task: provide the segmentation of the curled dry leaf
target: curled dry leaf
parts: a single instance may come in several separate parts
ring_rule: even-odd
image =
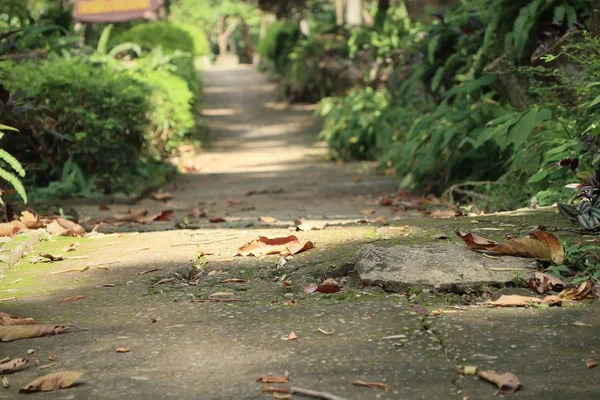
[[[65,298],[57,300],[57,304],[58,302],[60,304],[65,303],[79,300],[87,298],[85,296],[77,295],[76,296],[72,296]]]
[[[36,321],[32,318],[23,317],[12,315],[6,313],[0,312],[0,326],[13,325],[29,325],[36,324]]]
[[[20,218],[18,219],[29,229],[37,229],[42,228],[45,226],[44,225],[41,221],[39,215],[38,215],[33,212],[29,210],[24,210],[21,214]]]
[[[6,223],[0,223],[0,237],[12,237],[21,232],[27,230],[26,225],[20,221],[15,221],[10,222]]]
[[[61,236],[75,237],[76,236],[85,236],[85,229],[80,225],[76,223],[69,220],[65,219],[59,217],[50,223],[46,228],[49,233],[54,235]]]
[[[525,296],[517,295],[501,295],[497,300],[493,301],[488,301],[487,304],[499,307],[528,307],[532,304],[545,304],[551,306],[559,306],[562,304],[562,300],[557,296],[548,296],[542,299],[534,297]]]
[[[21,358],[17,358],[19,359],[14,359],[7,362],[3,363],[0,364],[0,374],[4,374],[13,373],[25,368],[29,362],[30,360],[31,359]]]
[[[314,248],[314,242],[308,241],[302,244],[296,236],[291,235],[286,237],[270,238],[264,237],[262,236],[257,240],[252,241],[239,248],[237,255],[244,256],[259,256],[276,254],[287,255],[294,255],[308,250]]]
[[[130,352],[130,349],[125,347],[120,347],[115,350],[118,353],[126,353]]]
[[[314,283],[312,283],[303,287],[305,288],[303,289],[305,294],[309,294],[314,293],[317,289],[319,285]]]
[[[570,288],[562,291],[558,296],[561,299],[573,301],[583,300],[584,299],[592,296],[593,294],[594,283],[590,280],[583,282],[575,288]]]
[[[51,391],[71,387],[83,374],[83,372],[77,371],[65,371],[63,372],[58,372],[46,375],[36,379],[20,389],[19,393],[26,393],[38,391]]]
[[[289,381],[289,376],[264,376],[259,378],[258,378],[256,382],[267,383],[284,383]]]
[[[245,283],[246,281],[245,279],[241,278],[228,278],[220,281],[220,283]]]
[[[540,272],[535,272],[534,279],[529,280],[527,283],[530,288],[535,289],[541,294],[551,290],[560,291],[564,288],[565,285],[563,280],[552,275],[546,273]]]
[[[392,388],[388,385],[380,382],[370,382],[358,380],[354,380],[353,382],[352,380],[352,384],[357,386],[361,386],[378,389],[389,390]]]
[[[56,357],[56,355],[52,353],[50,355],[49,353],[48,360],[51,361],[55,361]]]
[[[219,223],[226,222],[226,219],[222,217],[210,217],[208,219],[210,223]]]
[[[22,325],[0,326],[0,342],[7,342],[15,340],[39,337],[59,334],[69,330],[71,326],[63,325]]]
[[[283,337],[280,339],[287,341],[292,341],[297,340],[297,336],[295,332],[293,330],[287,337]]]
[[[275,217],[265,216],[260,216],[259,219],[259,221],[265,223],[270,224],[278,222],[278,219],[274,218]]]
[[[505,394],[509,393],[513,393],[521,387],[521,383],[518,378],[514,373],[508,372],[501,374],[497,373],[496,371],[490,370],[485,371],[477,370],[476,375],[480,378],[497,385],[500,390],[500,392]]]
[[[563,264],[565,254],[564,249],[558,238],[550,232],[544,231],[537,231],[523,237],[518,238],[514,238],[502,243],[498,243],[479,236],[470,232],[464,233],[457,230],[456,234],[463,239],[463,240],[471,250],[483,252],[492,255],[505,255],[517,257],[533,258],[551,261],[557,265]]]
[[[588,358],[586,361],[586,366],[588,369],[597,367],[598,366],[598,362],[595,360],[591,358]]]
[[[155,221],[160,221],[164,222],[169,221],[174,217],[175,213],[173,210],[164,210],[159,213],[155,214],[154,214],[142,219],[141,220],[142,223],[149,223]]]
[[[333,329],[332,331],[328,331],[324,329],[319,327],[317,330],[318,330],[318,332],[324,335],[333,335],[334,333]]]
[[[335,293],[339,292],[341,290],[341,286],[339,282],[337,282],[334,278],[330,278],[326,280],[321,284],[317,286],[316,291],[317,292],[326,294]]]

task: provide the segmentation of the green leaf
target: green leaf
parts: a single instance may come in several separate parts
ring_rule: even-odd
[[[571,205],[566,204],[562,203],[558,203],[557,205],[560,213],[562,216],[568,219],[574,219],[578,218],[579,214],[578,210],[574,207]]]
[[[530,177],[527,183],[535,183],[540,181],[547,177],[549,172],[547,171],[549,170],[540,170],[542,171],[538,171],[537,173]]]
[[[0,124],[0,130],[5,130],[14,131],[18,132],[19,130],[17,129],[6,125]]]
[[[512,126],[508,133],[507,138],[502,148],[505,149],[508,145],[513,144],[515,148],[519,148],[523,144],[537,124],[537,118],[538,111],[537,107],[524,114],[516,124]]]

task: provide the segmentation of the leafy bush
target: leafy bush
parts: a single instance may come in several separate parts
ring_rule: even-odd
[[[296,44],[301,37],[301,33],[298,24],[290,21],[286,22],[277,21],[270,25],[267,30],[264,39],[259,43],[258,50],[259,55],[268,59],[276,66],[278,72],[284,73],[289,62],[289,55],[293,50]]]
[[[52,59],[44,62],[28,62],[11,66],[6,70],[9,89],[27,88],[27,94],[37,109],[23,110],[24,115],[9,114],[4,116],[9,123],[20,130],[20,135],[0,141],[0,146],[13,154],[25,164],[34,166],[28,175],[35,186],[45,186],[54,180],[60,179],[67,161],[77,165],[86,177],[96,176],[99,185],[108,191],[127,185],[127,172],[135,170],[150,123],[147,115],[151,107],[152,89],[131,77],[117,71],[109,65],[92,65],[80,59]]]
[[[177,27],[187,32],[192,39],[194,44],[194,55],[199,56],[205,56],[211,54],[211,46],[206,34],[204,30],[191,24],[180,23],[176,23]]]

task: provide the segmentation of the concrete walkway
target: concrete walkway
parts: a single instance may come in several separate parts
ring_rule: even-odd
[[[41,374],[62,370],[84,370],[83,384],[40,397],[58,399],[269,399],[255,380],[264,375],[287,375],[292,386],[327,392],[346,399],[494,399],[495,386],[457,373],[462,364],[515,373],[524,385],[511,399],[597,399],[600,392],[600,368],[586,369],[586,358],[600,359],[600,308],[597,304],[547,309],[491,309],[475,305],[479,293],[437,293],[431,290],[410,290],[404,293],[386,293],[378,288],[362,288],[353,281],[352,262],[355,252],[366,242],[383,246],[429,242],[433,233],[473,228],[472,219],[420,219],[397,216],[378,204],[378,196],[394,190],[394,181],[373,175],[362,164],[338,165],[325,162],[325,149],[314,140],[319,126],[310,111],[272,103],[274,86],[248,66],[205,71],[205,113],[214,134],[210,150],[193,160],[201,170],[177,177],[173,199],[165,204],[148,199],[135,206],[154,212],[167,208],[176,210],[176,220],[143,226],[134,224],[116,230],[153,230],[146,233],[125,233],[78,239],[64,238],[43,242],[37,251],[58,254],[73,241],[81,244],[62,261],[34,264],[34,253],[9,272],[0,287],[0,298],[18,298],[0,304],[0,311],[31,317],[43,323],[76,325],[67,334],[0,344],[0,357],[27,357],[30,348],[43,364],[54,353],[56,365],[41,372],[35,367],[8,376],[10,388],[0,390],[0,400],[17,398],[17,389]],[[261,235],[286,237],[291,220],[300,217],[338,222],[366,218],[360,211],[366,208],[376,209],[371,219],[386,215],[392,225],[357,224],[333,226],[322,230],[296,233],[300,240],[313,240],[316,247],[285,262],[275,255],[262,258],[230,258],[241,245]],[[488,217],[476,225],[482,229],[502,222],[512,226],[514,235],[527,231],[538,216]],[[336,277],[345,285],[341,292],[328,295],[303,293],[308,283],[319,283],[329,277]],[[186,215],[198,202],[210,216],[222,216],[228,221],[218,224]],[[108,213],[87,205],[78,209],[81,216],[97,217],[128,209],[124,206],[112,206]],[[388,391],[352,385],[354,380],[383,382],[391,387]],[[220,292],[233,292],[234,302],[206,302],[210,295]],[[164,231],[187,219],[199,229]],[[261,214],[279,220],[269,224],[257,221]],[[65,304],[56,301],[72,296],[85,297]],[[68,269],[87,267],[84,272],[57,273]],[[298,340],[284,340],[293,330]],[[226,283],[229,278],[244,279],[238,283]],[[118,347],[131,349],[126,353],[116,353]]]

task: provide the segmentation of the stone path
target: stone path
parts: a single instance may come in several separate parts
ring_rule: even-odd
[[[597,304],[547,309],[489,309],[469,303],[491,287],[480,287],[477,292],[438,292],[428,287],[392,293],[358,284],[354,270],[354,255],[366,243],[382,247],[430,243],[432,234],[443,232],[455,246],[454,229],[486,229],[492,238],[525,233],[542,218],[548,224],[560,223],[554,214],[493,216],[477,219],[423,219],[401,215],[388,226],[371,223],[330,226],[324,230],[296,233],[301,240],[313,240],[317,246],[283,264],[278,256],[259,258],[230,258],[237,248],[260,235],[277,236],[289,235],[288,224],[298,216],[337,222],[364,218],[359,210],[374,207],[377,216],[394,217],[376,203],[380,194],[393,191],[393,182],[357,165],[337,165],[324,162],[325,152],[314,140],[318,127],[309,110],[288,109],[271,102],[274,87],[247,66],[205,71],[206,117],[214,131],[211,149],[194,160],[202,170],[176,178],[174,198],[166,204],[146,199],[136,206],[155,212],[167,208],[176,210],[176,220],[143,226],[119,226],[117,230],[153,230],[145,233],[118,233],[74,240],[81,244],[61,262],[33,264],[35,253],[11,270],[0,284],[0,298],[18,297],[0,304],[0,311],[33,317],[43,323],[72,324],[79,328],[57,336],[1,343],[0,357],[27,357],[29,348],[45,365],[49,354],[56,354],[56,366],[39,372],[35,367],[8,376],[10,388],[0,390],[0,400],[17,398],[17,389],[41,374],[61,370],[80,370],[86,373],[80,386],[41,396],[56,399],[269,399],[273,396],[262,393],[257,378],[267,375],[289,375],[293,386],[332,393],[346,399],[491,399],[496,391],[494,386],[456,373],[461,364],[516,373],[524,385],[511,399],[597,399],[600,392],[600,368],[586,369],[586,358],[600,358],[600,308]],[[345,286],[340,293],[305,295],[303,286],[336,276]],[[215,225],[185,216],[200,201],[210,216],[224,216],[227,222]],[[74,239],[61,238],[40,243],[36,252],[61,253]],[[94,206],[79,206],[79,215],[96,217],[127,209],[125,205],[113,205],[107,214]],[[392,386],[389,391],[353,386],[352,380],[377,381]],[[237,302],[203,302],[215,292],[232,292]],[[166,231],[186,218],[199,229]],[[261,214],[279,219],[271,225],[257,222]],[[56,301],[71,296],[84,296],[81,300],[61,304]],[[87,267],[86,271],[56,274],[67,269]],[[202,271],[196,285],[189,285],[190,277]],[[223,283],[227,278],[242,278],[243,283]],[[294,331],[298,339],[294,341],[281,340]],[[129,353],[116,353],[118,347],[130,348]],[[247,191],[267,192],[246,197]],[[245,202],[229,204],[227,198]],[[503,292],[522,290],[504,287]]]

